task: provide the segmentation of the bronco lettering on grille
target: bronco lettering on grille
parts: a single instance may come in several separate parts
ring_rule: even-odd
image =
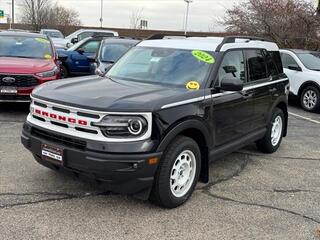
[[[63,116],[57,114],[51,113],[44,111],[43,111],[39,109],[35,109],[34,112],[39,115],[45,117],[49,118],[53,120],[56,120],[68,123],[77,124],[84,126],[88,126],[88,122],[85,120],[78,119],[69,117]]]

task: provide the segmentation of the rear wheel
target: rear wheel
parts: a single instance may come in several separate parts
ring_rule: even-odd
[[[174,208],[179,206],[186,202],[192,194],[199,178],[201,163],[201,155],[199,147],[195,141],[189,137],[179,136],[169,145],[162,158],[156,174],[152,191],[150,198],[151,201],[165,208]]]
[[[318,89],[316,87],[312,86],[307,86],[303,91],[300,98],[300,102],[303,109],[310,112],[315,112],[319,111],[320,107],[320,93]]]
[[[270,122],[268,125],[266,134],[263,139],[259,140],[257,143],[257,147],[261,152],[268,153],[273,153],[277,151],[282,141],[285,123],[285,119],[284,114],[282,110],[278,108],[276,108],[273,114]]]

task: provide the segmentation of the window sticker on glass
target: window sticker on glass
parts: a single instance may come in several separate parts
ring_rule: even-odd
[[[52,56],[49,54],[45,54],[44,57],[46,59],[52,59]]]
[[[186,88],[189,90],[199,90],[200,88],[200,84],[196,81],[190,81],[186,84]]]
[[[35,38],[35,40],[41,43],[49,43],[49,40],[42,38]]]
[[[193,50],[192,53],[193,56],[199,60],[209,64],[214,64],[215,62],[215,60],[213,56],[208,53],[204,51],[197,50]]]

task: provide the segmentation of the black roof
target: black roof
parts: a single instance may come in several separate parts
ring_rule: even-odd
[[[20,31],[22,32],[10,31],[0,31],[0,36],[18,36],[25,37],[38,38],[36,37],[41,38],[47,38],[47,36],[39,33],[24,32]]]

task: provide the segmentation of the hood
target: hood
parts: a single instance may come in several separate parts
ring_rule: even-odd
[[[97,76],[90,76],[49,82],[36,88],[32,94],[32,96],[44,100],[70,106],[99,111],[114,112],[122,112],[151,111],[161,109],[162,106],[173,102],[181,101],[195,97],[203,96],[203,91],[194,91],[192,92],[182,88],[167,88],[156,85],[144,84],[127,81],[115,81],[105,78]]]
[[[0,57],[0,72],[3,73],[24,74],[33,74],[46,71],[50,71],[51,70],[56,66],[53,60],[40,59],[24,58],[4,57]]]
[[[67,39],[59,38],[51,38],[51,39],[55,46],[56,45],[62,45],[66,46],[69,41]]]

